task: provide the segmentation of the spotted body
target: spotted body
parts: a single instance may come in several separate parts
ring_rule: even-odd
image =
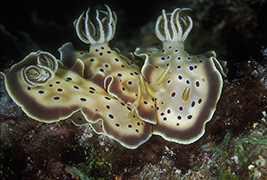
[[[192,27],[193,22],[189,16],[181,15],[185,11],[191,9],[181,9],[177,8],[172,13],[166,14],[163,9],[162,15],[158,18],[155,31],[157,36],[163,43],[162,49],[151,48],[145,49],[137,48],[135,54],[145,58],[145,62],[142,68],[142,74],[149,86],[153,95],[156,100],[157,118],[157,123],[153,128],[153,134],[160,135],[167,140],[187,144],[194,142],[204,134],[206,122],[210,120],[214,112],[221,93],[222,83],[222,74],[224,75],[221,65],[215,57],[217,55],[212,51],[202,55],[192,55],[185,51],[184,46],[184,41],[188,35]]]
[[[50,123],[68,119],[72,120],[75,125],[90,124],[96,133],[107,135],[128,148],[136,148],[149,139],[152,134],[157,134],[170,141],[187,144],[194,142],[204,134],[205,123],[210,120],[215,110],[216,104],[221,94],[223,69],[215,57],[215,53],[211,52],[204,55],[192,56],[184,50],[183,43],[192,27],[192,19],[188,16],[182,16],[182,12],[189,9],[175,9],[172,13],[166,14],[164,10],[157,22],[155,31],[157,36],[163,43],[163,49],[147,48],[137,48],[135,55],[145,58],[145,63],[141,68],[130,59],[109,47],[108,43],[113,37],[115,32],[117,19],[116,14],[107,7],[107,11],[96,11],[96,25],[89,20],[89,10],[81,15],[74,23],[78,37],[85,43],[90,45],[89,51],[78,51],[68,42],[59,49],[61,56],[59,60],[47,52],[40,51],[31,53],[20,62],[12,66],[8,73],[3,74],[6,88],[10,96],[23,110],[29,116],[39,121]]]
[[[153,128],[153,133],[163,136],[166,139],[170,141],[177,141],[180,143],[189,143],[203,135],[205,123],[210,119],[215,109],[215,106],[219,98],[222,81],[220,73],[217,69],[214,61],[218,61],[214,57],[198,56],[194,56],[189,54],[182,48],[173,45],[169,45],[159,50],[157,49],[152,50],[145,53],[138,49],[137,53],[142,53],[139,55],[146,55],[147,57],[145,64],[142,69],[142,73],[145,79],[148,83],[156,99],[157,109],[157,123]],[[209,109],[208,107],[214,107]]]

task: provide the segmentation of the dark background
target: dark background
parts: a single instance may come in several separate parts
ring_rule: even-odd
[[[192,31],[189,35],[187,46],[190,53],[195,54],[204,52],[210,50],[215,50],[219,59],[227,60],[229,69],[235,69],[234,63],[248,61],[252,59],[261,60],[262,56],[261,50],[267,47],[266,31],[267,4],[265,0],[234,0],[229,2],[224,0],[212,1],[203,0],[203,1],[192,0],[184,1],[179,0],[157,1],[123,1],[89,0],[79,1],[70,0],[66,1],[58,0],[35,1],[31,0],[17,1],[7,1],[1,4],[0,14],[0,61],[0,70],[8,68],[14,63],[19,61],[32,51],[41,50],[48,51],[59,57],[57,50],[60,46],[67,42],[72,42],[77,49],[87,49],[88,45],[83,44],[77,37],[73,25],[73,21],[84,11],[90,6],[92,17],[95,13],[95,9],[101,9],[105,10],[105,3],[117,14],[118,20],[116,33],[114,38],[111,42],[111,46],[118,46],[123,52],[132,51],[138,46],[143,45],[142,39],[147,34],[156,40],[148,45],[161,45],[154,34],[155,33],[141,32],[142,27],[149,27],[152,31],[157,18],[161,13],[162,8],[171,13],[177,7],[190,7],[194,11],[189,13],[195,23]],[[153,25],[148,26],[149,22]]]

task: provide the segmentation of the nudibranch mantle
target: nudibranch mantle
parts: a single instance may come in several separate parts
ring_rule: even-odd
[[[29,116],[36,120],[48,123],[57,122],[61,120],[70,119],[76,125],[90,124],[96,133],[107,135],[120,143],[124,146],[132,149],[136,148],[148,140],[153,133],[159,135],[167,140],[185,144],[193,143],[204,134],[205,125],[211,118],[215,110],[217,102],[221,94],[223,69],[215,57],[214,52],[194,56],[187,53],[184,49],[183,43],[192,28],[193,23],[190,17],[181,15],[186,9],[175,9],[172,13],[166,14],[164,10],[157,21],[155,31],[157,36],[163,43],[163,49],[147,48],[136,48],[135,55],[145,58],[145,63],[141,68],[130,59],[109,47],[108,43],[113,37],[115,33],[117,18],[115,13],[106,5],[107,11],[96,11],[96,25],[89,20],[89,10],[81,15],[74,23],[77,34],[81,41],[90,45],[89,51],[76,51],[71,43],[67,43],[60,48],[60,60],[48,52],[40,51],[31,53],[20,62],[12,66],[8,73],[3,73],[6,89],[11,97],[23,110]]]

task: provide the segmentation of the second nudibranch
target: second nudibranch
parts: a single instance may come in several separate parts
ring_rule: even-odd
[[[153,126],[153,134],[160,135],[167,140],[184,144],[188,144],[197,140],[204,134],[205,128],[205,124],[211,119],[220,96],[223,83],[222,74],[224,75],[221,65],[215,57],[215,53],[212,51],[202,55],[192,55],[185,51],[184,46],[184,42],[193,26],[193,21],[189,16],[183,15],[184,12],[191,9],[186,8],[182,9],[178,8],[167,15],[163,9],[162,14],[158,19],[156,25],[155,32],[158,38],[162,41],[163,45],[162,49],[149,48],[147,49],[137,48],[135,54],[145,58],[145,62],[142,68],[142,74],[145,80],[148,84],[156,100],[157,108],[157,124]]]

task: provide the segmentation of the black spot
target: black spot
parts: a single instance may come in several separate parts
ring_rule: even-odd
[[[172,49],[172,46],[169,46],[169,49]]]
[[[125,66],[123,65],[120,66],[123,68],[125,68]]]
[[[135,72],[134,71],[135,75],[139,75],[139,73]]]
[[[107,51],[107,54],[111,54],[112,52],[111,51]]]
[[[54,97],[54,100],[60,100],[60,97]]]
[[[85,98],[80,98],[80,100],[84,102],[88,100]]]
[[[193,66],[189,66],[189,70],[192,71],[194,70],[194,67]]]
[[[163,120],[166,121],[167,119],[167,117],[164,117]]]
[[[134,83],[132,81],[128,81],[128,85],[132,85]]]
[[[201,98],[198,100],[198,104],[201,104],[202,103],[202,99]]]
[[[73,86],[75,89],[79,89],[79,87],[75,85]]]
[[[54,82],[57,84],[60,84],[60,82],[58,81]]]
[[[117,62],[119,62],[119,59],[117,58],[113,59]]]
[[[58,92],[62,92],[64,90],[60,88],[57,89]]]
[[[99,71],[103,73],[105,70],[103,68],[99,68]]]
[[[112,114],[108,114],[108,116],[112,119],[114,119],[114,116]]]
[[[122,74],[120,73],[117,74],[118,77],[122,77]]]
[[[26,88],[29,90],[31,90],[31,88],[29,87]]]
[[[101,52],[98,54],[101,56],[103,56],[103,53]]]
[[[185,81],[187,82],[185,83],[190,84],[190,81],[188,80]]]
[[[174,52],[177,53],[178,53],[179,50],[177,49],[176,48]]]
[[[183,111],[184,107],[183,109],[183,106],[180,106],[179,109],[181,111]]]
[[[129,123],[128,128],[132,128],[132,125],[130,124]]]
[[[90,62],[94,62],[95,61],[92,57],[90,60]]]
[[[114,124],[118,127],[121,125],[118,123]]]
[[[89,93],[94,94],[95,92],[91,90],[89,90]]]
[[[109,68],[109,65],[107,64],[103,65],[106,67],[104,68]]]
[[[136,129],[136,132],[139,133],[139,131],[140,130]]]
[[[95,91],[96,91],[95,88],[91,87],[88,88]]]
[[[105,47],[101,46],[101,49],[104,50],[104,48]]]
[[[144,101],[144,104],[147,105],[149,103],[146,101]]]
[[[195,65],[194,68],[197,69],[197,65]]]
[[[192,101],[191,106],[192,107],[196,106],[195,105],[195,101]]]
[[[77,117],[77,120],[82,121],[83,119],[79,117],[78,119]]]
[[[130,112],[132,109],[128,106],[127,107],[127,108]]]
[[[125,106],[125,104],[123,103],[120,104],[123,106]]]
[[[183,78],[180,74],[178,77],[179,80],[182,80]]]
[[[176,60],[181,61],[182,58],[180,56],[176,58],[178,59]]]
[[[165,53],[166,50],[164,49],[163,48],[162,53]]]
[[[53,87],[53,84],[49,84],[49,87]]]
[[[192,117],[192,115],[190,115],[186,118],[191,119]]]
[[[176,92],[172,92],[171,97],[175,97],[176,96]]]
[[[106,98],[105,99],[110,100],[112,99],[108,97],[104,97]]]
[[[163,61],[165,60],[165,57],[163,57],[159,58]]]
[[[94,50],[97,52],[100,50],[96,49]]]
[[[177,119],[180,120],[183,118],[181,116],[177,116]]]
[[[191,58],[189,57],[186,58],[188,59],[186,60],[191,61]]]
[[[164,112],[163,112],[159,115],[164,116]]]
[[[137,125],[140,126],[140,122],[137,122]]]
[[[132,73],[128,73],[132,76],[134,76],[134,74]]]
[[[200,85],[199,81],[196,81],[195,85],[196,83],[196,87],[199,87]]]
[[[179,65],[178,64],[177,69],[181,69],[181,65]]]
[[[41,90],[37,92],[40,94],[44,94],[44,91]]]
[[[167,113],[170,114],[171,112],[170,108],[169,110],[168,108]]]
[[[105,107],[108,109],[110,109],[110,106],[108,105]]]
[[[125,87],[122,87],[122,90],[125,91],[126,91]]]

